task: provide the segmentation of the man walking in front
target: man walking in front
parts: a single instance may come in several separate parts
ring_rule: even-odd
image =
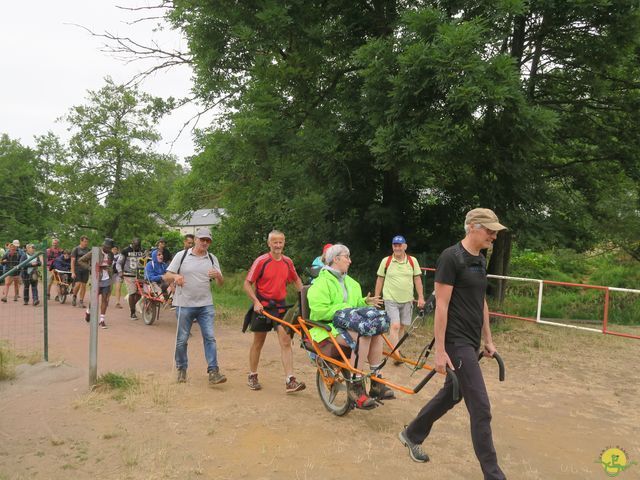
[[[169,283],[175,282],[177,287],[173,299],[173,304],[176,308],[177,326],[175,357],[175,362],[177,370],[177,381],[181,383],[186,382],[188,365],[187,346],[192,324],[198,321],[204,343],[204,351],[207,362],[207,369],[210,386],[226,382],[226,377],[220,373],[217,358],[217,349],[214,333],[214,319],[215,313],[210,283],[214,278],[217,285],[222,286],[224,279],[217,258],[207,251],[212,240],[209,228],[201,228],[196,233],[194,247],[177,253],[162,278]]]
[[[404,327],[410,325],[413,307],[414,293],[414,286],[417,293],[417,309],[422,309],[425,303],[419,263],[415,257],[410,256],[406,253],[407,245],[406,239],[401,235],[396,235],[392,240],[393,254],[382,259],[378,270],[374,296],[383,296],[385,309],[390,319],[389,341],[395,346],[404,332]]]
[[[489,312],[485,296],[487,282],[485,257],[481,254],[481,250],[490,248],[498,232],[507,228],[500,224],[494,212],[488,209],[478,208],[468,212],[465,219],[465,238],[442,252],[436,264],[435,283],[436,308],[434,322],[435,350],[435,370],[444,374],[447,366],[455,371],[459,382],[461,396],[464,400],[470,416],[472,442],[484,476],[484,480],[502,480],[506,478],[498,464],[492,437],[490,404],[481,370],[478,361],[478,353],[481,337],[484,341],[483,355],[491,358],[496,351],[492,338],[489,321]],[[410,457],[417,462],[425,462],[430,459],[420,446],[428,436],[434,423],[456,404],[452,398],[452,383],[448,377],[443,387],[399,435],[400,441],[409,448]]]
[[[249,356],[250,371],[248,375],[248,387],[253,390],[258,390],[262,388],[258,380],[258,375],[257,371],[261,352],[268,333],[273,327],[276,331],[281,351],[281,358],[285,375],[285,393],[292,393],[305,389],[305,383],[297,381],[293,373],[293,354],[291,342],[291,338],[280,324],[269,319],[261,314],[265,309],[270,315],[282,318],[285,313],[285,309],[277,308],[286,304],[286,287],[288,283],[294,283],[299,292],[302,288],[302,284],[291,259],[283,254],[285,243],[285,236],[282,232],[275,230],[268,234],[269,252],[258,257],[253,263],[244,282],[243,288],[253,303],[255,321],[252,321],[251,328],[254,337]]]

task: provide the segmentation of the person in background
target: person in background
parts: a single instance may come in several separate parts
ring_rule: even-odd
[[[80,239],[79,245],[74,248],[71,253],[71,274],[75,284],[73,291],[72,306],[76,306],[78,294],[80,297],[79,305],[82,309],[84,306],[84,300],[86,293],[86,288],[89,278],[89,270],[78,263],[79,259],[90,251],[89,244],[89,237],[82,235]]]
[[[105,238],[96,263],[97,270],[93,275],[93,280],[92,285],[98,288],[99,307],[100,309],[99,326],[104,329],[108,328],[106,322],[106,313],[108,306],[112,288],[113,270],[113,263],[114,259],[112,251],[114,243],[111,238]],[[92,253],[90,250],[87,254],[80,258],[79,263],[89,271],[91,267]],[[88,306],[85,315],[85,319],[88,323],[90,319],[90,306]]]
[[[14,240],[8,247],[8,249],[2,258],[2,263],[6,272],[19,265],[25,258],[23,258],[21,250],[19,250],[20,244],[19,240]],[[16,270],[5,278],[5,283],[4,294],[0,301],[6,303],[11,284],[14,284],[14,301],[18,301],[19,296],[20,276],[20,270]]]
[[[119,309],[123,308],[120,302],[122,293],[122,273],[120,269],[120,250],[118,246],[114,245],[112,249],[112,253],[114,258],[113,269],[113,283],[116,299],[115,308]]]
[[[411,324],[414,299],[414,287],[417,295],[417,309],[423,309],[425,304],[420,266],[416,258],[406,254],[407,244],[405,237],[397,234],[392,240],[392,246],[393,254],[382,259],[378,269],[374,295],[383,297],[385,310],[389,317],[391,324],[389,334],[389,340],[395,348],[399,339],[404,333],[404,328]],[[397,365],[402,361],[397,360],[393,363]]]
[[[40,302],[38,296],[38,267],[42,265],[39,257],[32,260],[28,265],[22,268],[22,272],[21,274],[24,287],[23,288],[23,295],[24,305],[29,305],[29,291],[31,288],[33,306],[37,306]],[[27,244],[25,254],[21,261],[25,260],[34,255],[35,253],[35,249],[33,244]]]
[[[119,257],[119,267],[123,280],[127,287],[128,299],[131,320],[137,320],[136,310],[136,304],[141,298],[135,281],[138,276],[138,272],[140,267],[140,260],[145,257],[145,253],[141,247],[141,242],[139,238],[133,238],[131,244],[122,250]]]
[[[53,273],[53,268],[52,266],[55,260],[62,252],[62,250],[59,246],[59,241],[57,238],[53,238],[51,247],[47,248],[46,252],[47,258],[47,269],[49,273],[48,276],[47,299],[50,299],[51,290],[55,280]]]

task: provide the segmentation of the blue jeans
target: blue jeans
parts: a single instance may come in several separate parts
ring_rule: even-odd
[[[218,367],[216,342],[214,336],[214,319],[215,311],[213,305],[200,307],[184,307],[180,306],[176,307],[177,327],[175,358],[176,368],[187,370],[188,366],[187,347],[190,331],[193,323],[197,321],[199,323],[204,345],[204,351],[208,366],[207,373]]]

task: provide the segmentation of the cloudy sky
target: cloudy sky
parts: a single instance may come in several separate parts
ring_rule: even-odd
[[[104,84],[104,78],[109,75],[117,82],[124,83],[149,65],[138,62],[127,63],[101,51],[103,42],[73,24],[82,25],[97,33],[108,32],[122,36],[127,36],[146,44],[154,40],[169,49],[184,49],[185,42],[176,31],[152,32],[158,22],[129,23],[140,17],[141,13],[122,10],[116,6],[133,7],[154,4],[147,0],[21,0],[3,3],[0,18],[0,62],[2,74],[0,78],[0,133],[4,133],[26,145],[34,146],[33,137],[51,131],[64,138],[67,134],[65,124],[56,120],[67,112],[70,107],[86,103],[86,90],[99,90]],[[191,72],[187,67],[167,72],[160,72],[141,85],[141,89],[153,95],[181,97],[189,93]],[[163,120],[158,128],[164,139],[157,147],[158,151],[169,152],[171,143],[183,124],[196,112],[195,108],[186,107]],[[170,150],[181,159],[194,153],[190,131],[185,131]]]

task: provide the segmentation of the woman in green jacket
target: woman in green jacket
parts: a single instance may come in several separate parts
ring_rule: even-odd
[[[382,359],[383,341],[381,334],[389,330],[389,322],[386,312],[376,309],[384,303],[379,296],[369,296],[363,297],[361,288],[357,281],[347,275],[351,262],[349,249],[345,245],[335,244],[324,253],[326,265],[320,272],[307,294],[310,310],[310,320],[328,323],[331,327],[331,333],[342,346],[350,346],[352,350],[351,365],[362,370],[356,363],[356,351],[361,362],[368,360],[373,375],[381,377],[379,369]],[[384,385],[377,382],[372,382],[369,396],[367,396],[362,377],[356,376],[353,380],[350,395],[359,408],[373,408],[376,402],[370,397],[385,399],[395,398],[393,391]],[[319,343],[329,338],[329,333],[321,328],[313,327],[310,332],[313,340]]]

